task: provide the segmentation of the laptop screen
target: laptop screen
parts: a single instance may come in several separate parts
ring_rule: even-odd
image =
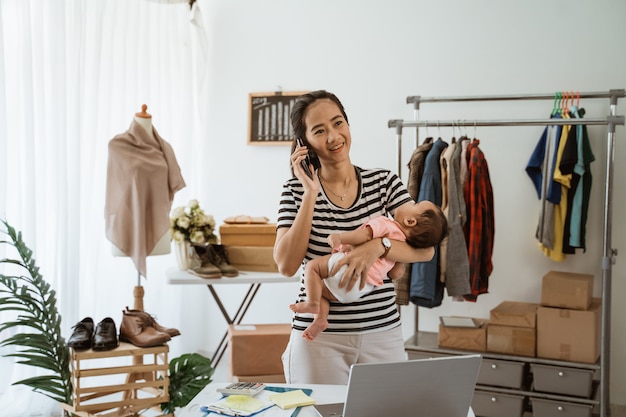
[[[394,416],[427,417],[467,417],[482,359],[480,355],[461,355],[446,357],[396,362],[356,364],[351,367],[345,404],[341,405],[315,405],[316,411],[323,417],[371,417]]]

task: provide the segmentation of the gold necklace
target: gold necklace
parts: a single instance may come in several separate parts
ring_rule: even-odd
[[[350,191],[350,187],[352,182],[352,178],[350,178],[350,180],[348,184],[347,185],[347,190],[341,195],[337,194],[329,187],[327,182],[323,179],[321,175],[319,177],[321,181],[324,185],[326,185],[325,189],[327,189],[332,194],[338,198],[342,201],[344,201],[344,199]]]

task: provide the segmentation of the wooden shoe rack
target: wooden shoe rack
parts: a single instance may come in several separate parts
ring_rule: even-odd
[[[141,348],[128,343],[120,343],[118,348],[108,351],[79,351],[71,350],[71,359],[73,394],[73,405],[61,404],[64,409],[80,417],[129,416],[139,416],[146,415],[164,417],[172,414],[162,414],[159,404],[169,402],[168,345],[164,345],[146,348]],[[141,414],[149,410],[149,414]]]

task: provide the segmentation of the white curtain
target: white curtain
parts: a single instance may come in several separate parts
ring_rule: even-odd
[[[191,198],[198,198],[199,190],[193,180],[201,170],[205,131],[202,121],[207,94],[205,81],[208,74],[209,41],[198,1],[191,11],[188,1],[122,0],[1,0],[0,5],[0,216],[23,233],[25,242],[33,251],[43,276],[57,292],[65,338],[71,334],[71,326],[88,315],[97,322],[110,315],[120,325],[123,307],[133,305],[133,287],[139,283],[132,261],[128,258],[113,257],[110,242],[105,238],[104,213],[108,141],[117,134],[126,131],[142,104],[147,103],[153,126],[173,147],[188,187],[176,193],[174,206],[184,204]],[[174,263],[174,254],[148,258],[148,277],[140,281],[146,292],[144,303],[146,311],[156,315],[162,325],[174,327],[186,313],[172,299],[185,297],[184,289],[167,287],[164,270]],[[9,383],[36,372],[32,368],[14,365],[6,359],[1,359],[0,393],[7,392]],[[173,353],[197,350],[190,337],[169,347]],[[8,255],[6,245],[0,245],[0,259]]]

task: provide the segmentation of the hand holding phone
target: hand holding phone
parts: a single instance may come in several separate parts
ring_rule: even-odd
[[[304,171],[309,177],[309,178],[313,179],[313,175],[309,167],[311,163],[310,154],[311,151],[308,151],[307,155],[303,161],[301,161],[301,165]],[[303,141],[299,138],[297,138],[297,144],[300,148],[304,146]]]

